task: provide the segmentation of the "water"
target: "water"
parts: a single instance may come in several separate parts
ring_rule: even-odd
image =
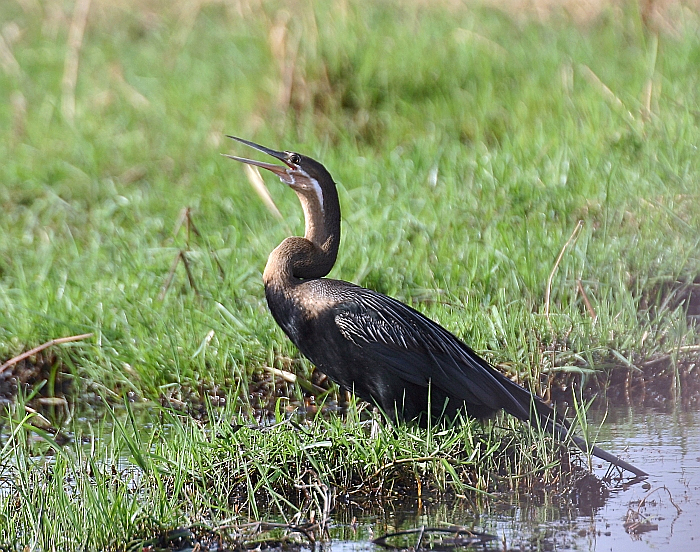
[[[629,416],[636,431],[630,432],[628,423],[623,427],[614,422],[611,436],[614,442],[629,442],[629,455],[651,474],[648,480],[651,489],[647,490],[639,485],[616,493],[590,518],[597,527],[609,527],[603,535],[593,540],[585,549],[595,550],[636,551],[654,549],[683,550],[687,551],[700,550],[700,411],[678,411],[667,413],[647,411]],[[630,508],[638,509],[653,523],[659,525],[657,530],[630,537],[624,530],[623,523]],[[648,496],[645,506],[640,508],[638,502]],[[677,511],[674,502],[681,510]]]
[[[485,550],[504,550],[504,541],[508,550],[569,550],[630,552],[654,550],[681,550],[687,552],[700,550],[700,411],[659,412],[648,409],[634,411],[621,409],[608,412],[599,444],[607,449],[623,455],[651,474],[645,483],[614,490],[602,506],[569,508],[537,501],[494,507],[488,512],[472,512],[466,503],[413,505],[385,511],[380,515],[363,519],[354,530],[343,524],[335,529],[336,540],[329,545],[335,552],[349,550],[384,550],[369,543],[379,530],[393,531],[424,526],[464,525],[498,536],[499,540],[485,546]],[[635,533],[625,530],[625,521],[646,519],[648,531]],[[602,418],[601,412],[591,414],[591,424]],[[605,473],[601,467],[596,470],[601,476]]]

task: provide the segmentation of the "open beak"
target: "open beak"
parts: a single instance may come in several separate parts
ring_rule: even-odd
[[[289,180],[289,174],[286,167],[249,159],[226,154],[221,154],[224,156],[240,162],[266,169],[272,172],[286,182]],[[259,151],[267,154],[283,162],[291,168],[293,168],[287,161],[287,154],[284,152],[276,151],[238,137],[228,135],[226,136],[251,147]]]

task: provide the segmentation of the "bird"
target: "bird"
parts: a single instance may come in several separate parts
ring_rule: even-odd
[[[235,136],[226,136],[278,160],[283,165],[223,154],[234,160],[270,171],[297,194],[304,212],[305,236],[287,237],[270,253],[263,274],[265,296],[273,318],[292,342],[318,369],[341,387],[379,408],[390,421],[396,423],[414,421],[425,427],[432,420],[453,420],[461,413],[477,419],[489,418],[501,410],[521,420],[540,425],[562,440],[569,436],[579,448],[639,477],[648,476],[646,472],[571,433],[570,424],[542,399],[501,373],[451,332],[411,307],[387,295],[341,280],[326,278],[336,261],[341,238],[341,210],[336,184],[326,168],[311,157],[292,151],[277,151]]]

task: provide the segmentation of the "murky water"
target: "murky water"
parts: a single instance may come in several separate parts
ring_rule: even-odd
[[[617,446],[621,443],[628,443],[630,455],[651,474],[647,482],[652,487],[648,490],[639,485],[616,493],[590,518],[598,530],[605,530],[600,536],[596,535],[584,549],[599,550],[632,551],[653,549],[694,551],[700,549],[700,411],[677,411],[669,413],[647,412],[625,415],[618,411],[613,413],[609,420],[611,428],[610,439]],[[628,535],[624,530],[623,524],[630,509],[637,510],[649,519],[652,524],[658,524],[658,529],[633,536]],[[646,498],[645,504],[640,506],[639,501]]]
[[[394,531],[424,526],[464,525],[498,536],[499,540],[478,548],[489,550],[572,550],[628,552],[654,550],[680,550],[686,552],[700,550],[700,411],[677,411],[665,413],[649,410],[619,410],[608,411],[599,442],[604,448],[625,456],[651,474],[646,483],[612,491],[604,506],[587,508],[567,508],[534,500],[530,503],[501,506],[485,512],[471,512],[467,504],[415,504],[363,519],[358,511],[360,522],[356,529],[349,528],[343,519],[334,536],[338,539],[328,546],[334,550],[382,550],[369,542],[380,528]],[[626,530],[625,523],[632,521],[640,522],[637,533]],[[593,412],[591,416],[591,424],[602,418],[602,412]]]

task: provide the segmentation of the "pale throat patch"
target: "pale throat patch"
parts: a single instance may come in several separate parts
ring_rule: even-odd
[[[324,202],[323,193],[320,185],[316,179],[309,176],[305,172],[301,171],[295,171],[302,175],[311,185],[311,189],[315,192],[322,213],[324,213]],[[287,172],[287,178],[280,177],[281,181],[291,186],[293,186],[297,183],[293,172],[290,168]]]

